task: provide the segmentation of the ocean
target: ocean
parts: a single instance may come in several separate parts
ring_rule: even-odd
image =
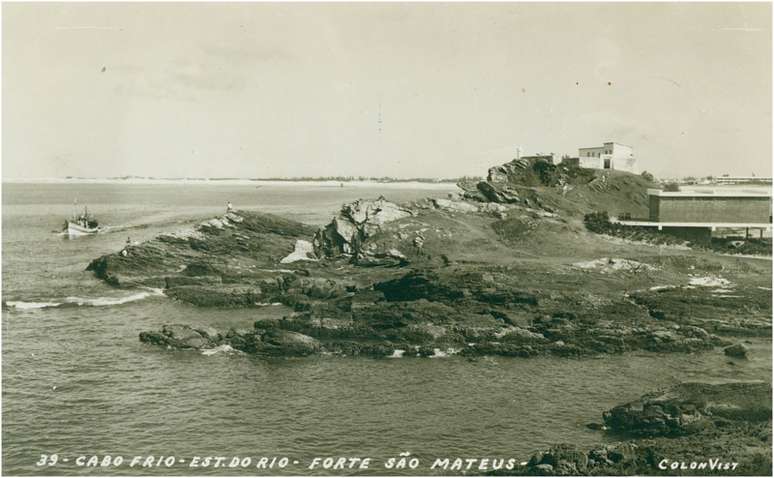
[[[137,242],[223,212],[228,200],[238,209],[255,209],[318,225],[326,223],[345,201],[382,195],[395,201],[444,196],[455,186],[431,184],[346,185],[324,184],[168,184],[32,183],[3,183],[2,298],[10,306],[2,313],[2,472],[6,475],[229,475],[334,473],[387,474],[434,474],[428,467],[437,458],[482,458],[527,460],[533,450],[562,441],[587,446],[613,439],[584,425],[600,421],[603,410],[649,391],[683,381],[753,380],[771,376],[771,346],[767,339],[753,339],[751,361],[730,367],[722,353],[660,355],[640,353],[600,358],[496,358],[471,361],[461,357],[383,359],[320,357],[266,360],[231,352],[211,354],[166,350],[140,343],[137,334],[171,323],[250,327],[257,317],[288,314],[281,305],[241,310],[201,309],[172,301],[156,290],[119,290],[109,287],[84,270],[91,259],[119,250],[128,238]],[[70,240],[58,233],[76,198],[110,228],[103,234]],[[189,468],[193,457],[288,457],[292,465],[282,469],[230,468]],[[372,457],[371,470],[307,470],[314,457]],[[128,467],[134,457],[184,457],[190,461],[170,466]],[[406,452],[421,463],[418,469],[385,470],[378,464]],[[120,467],[78,466],[80,457],[121,456],[126,462]],[[48,461],[56,453],[57,466],[36,466],[43,454]]]

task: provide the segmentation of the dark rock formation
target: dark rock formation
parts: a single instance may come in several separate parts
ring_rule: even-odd
[[[118,253],[106,255],[92,261],[86,269],[94,272],[96,276],[117,287],[143,286],[172,289],[178,286],[209,285],[235,281],[234,272],[241,269],[242,276],[235,282],[248,282],[252,279],[267,276],[260,270],[275,268],[280,259],[293,251],[297,239],[311,237],[314,232],[313,227],[267,214],[237,211],[229,213],[221,217],[202,222],[195,227],[163,235],[142,244],[125,248],[126,255]]]
[[[344,205],[337,216],[326,226],[316,232],[313,243],[314,249],[317,255],[323,257],[332,257],[344,254],[355,257],[366,256],[363,260],[367,260],[368,256],[376,256],[378,252],[364,249],[363,245],[369,238],[380,231],[382,224],[412,216],[413,212],[381,197],[374,201],[357,201]],[[388,251],[381,251],[385,259],[389,257]]]
[[[724,348],[724,354],[732,357],[746,359],[748,356],[749,350],[747,346],[741,343],[738,343],[731,346]]]
[[[238,331],[231,329],[223,335],[212,329],[195,329],[185,325],[164,325],[159,332],[140,332],[140,341],[150,344],[163,346],[176,349],[193,349],[201,351],[224,345],[229,345],[234,349],[258,355],[275,356],[305,356],[320,352],[321,348],[319,343],[316,339],[300,333],[277,329],[266,323],[261,322],[256,324],[255,330],[243,331]]]
[[[201,349],[214,347],[219,344],[221,337],[215,329],[195,329],[187,325],[175,324],[164,325],[160,331],[156,332],[144,332],[140,333],[140,340],[143,342],[179,349]]]
[[[695,475],[771,475],[771,385],[767,383],[734,383],[720,384],[684,383],[665,391],[648,394],[634,402],[615,407],[604,414],[605,421],[613,427],[611,433],[635,435],[641,437],[584,450],[574,445],[562,444],[534,453],[525,466],[518,468],[509,474],[540,476],[548,474],[563,476],[594,475],[599,476],[682,474]],[[728,468],[713,469],[709,460],[715,460]]]
[[[696,433],[714,425],[713,419],[721,418],[743,420],[771,420],[771,385],[766,383],[733,383],[714,385],[695,383],[685,383],[664,392],[645,395],[641,399],[614,408],[604,414],[605,423],[613,430],[641,436],[672,436]],[[761,400],[768,395],[768,401]]]
[[[201,307],[256,307],[276,303],[286,306],[273,323],[246,333],[231,333],[229,341],[207,337],[198,340],[193,331],[149,332],[143,340],[175,348],[200,348],[216,344],[265,355],[323,353],[421,356],[456,353],[468,356],[493,355],[530,357],[550,354],[563,357],[623,353],[636,350],[683,353],[701,351],[731,344],[717,335],[771,334],[771,306],[765,278],[771,264],[746,265],[732,258],[699,259],[683,251],[654,253],[638,246],[603,242],[584,231],[578,219],[547,211],[547,203],[563,205],[554,191],[516,184],[517,176],[506,171],[504,177],[493,173],[487,183],[499,191],[514,191],[521,203],[505,205],[493,202],[477,204],[456,198],[423,200],[401,206],[382,198],[345,205],[333,221],[313,234],[317,260],[284,261],[289,255],[298,254],[298,243],[312,239],[312,227],[266,214],[237,212],[204,222],[191,229],[169,234],[94,260],[88,267],[99,277],[118,287],[143,286],[162,288],[168,297]],[[720,273],[732,276],[739,289],[732,294],[715,293],[711,287],[659,286],[677,281],[687,285],[697,274]],[[318,341],[291,346],[289,340],[299,337],[278,331],[298,333]],[[624,258],[612,260],[613,249]]]

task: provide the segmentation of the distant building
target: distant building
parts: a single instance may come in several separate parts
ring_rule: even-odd
[[[765,184],[772,185],[772,177],[744,176],[727,176],[723,176],[714,178],[714,182],[717,184]]]
[[[631,147],[613,142],[605,142],[601,147],[579,148],[578,153],[580,166],[585,168],[618,170],[636,173],[636,161]]]
[[[771,191],[680,191],[670,192],[654,189],[648,189],[649,203],[649,217],[647,221],[618,218],[613,221],[624,226],[653,227],[698,244],[709,244],[715,229],[746,229],[746,235],[750,229],[759,229],[763,237],[763,231],[770,231],[772,222]]]

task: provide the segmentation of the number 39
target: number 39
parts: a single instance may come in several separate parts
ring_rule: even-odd
[[[39,466],[51,466],[55,465],[58,461],[58,454],[45,455],[47,454],[41,454],[39,461],[34,465]]]

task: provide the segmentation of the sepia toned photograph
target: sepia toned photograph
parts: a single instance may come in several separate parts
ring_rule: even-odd
[[[772,3],[352,2],[2,2],[2,476],[772,476]]]

